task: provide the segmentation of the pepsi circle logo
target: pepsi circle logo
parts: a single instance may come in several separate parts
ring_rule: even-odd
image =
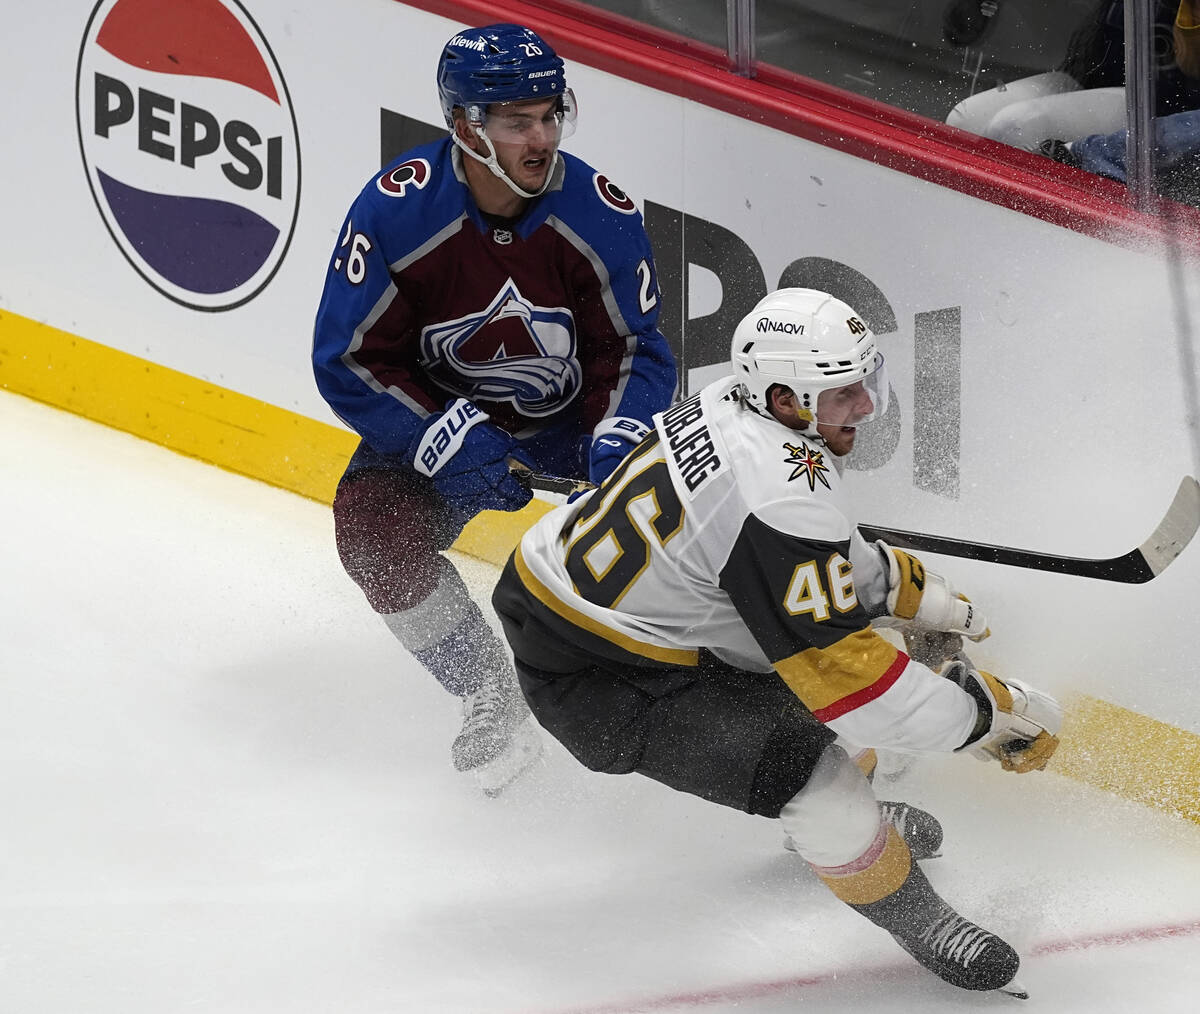
[[[300,195],[300,156],[298,131],[286,85],[266,39],[238,0],[99,0],[92,12],[81,45],[76,78],[77,124],[82,156],[93,197],[108,230],[128,261],[150,285],[174,301],[201,311],[228,310],[252,300],[272,279],[288,250],[296,222]]]

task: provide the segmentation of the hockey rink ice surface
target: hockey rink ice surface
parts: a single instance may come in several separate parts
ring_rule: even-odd
[[[0,905],[0,1011],[4,1014],[386,1014],[631,1014],[635,1012],[1193,1012],[1200,1008],[1200,827],[1051,774],[1017,777],[966,757],[921,759],[878,783],[881,798],[905,798],[938,814],[947,833],[943,857],[924,864],[935,885],[961,912],[1006,937],[1021,951],[1029,1001],[957,991],[919,969],[885,934],[837,902],[794,855],[784,851],[776,824],[710,805],[638,778],[590,774],[554,743],[538,768],[499,799],[486,799],[448,761],[459,718],[453,701],[415,667],[339,567],[328,508],[8,393],[0,393],[3,570],[0,634],[4,705],[0,712]],[[489,568],[474,564],[470,580],[486,586]]]

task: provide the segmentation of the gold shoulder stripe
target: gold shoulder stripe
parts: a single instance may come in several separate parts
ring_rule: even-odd
[[[563,602],[548,589],[529,569],[518,546],[514,554],[516,569],[524,585],[540,602],[562,619],[625,650],[660,662],[694,667],[698,661],[697,650],[676,649],[641,641],[605,625]]]

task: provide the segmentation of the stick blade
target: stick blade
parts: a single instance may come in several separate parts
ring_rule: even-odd
[[[1200,528],[1200,485],[1195,478],[1189,475],[1184,477],[1167,512],[1155,530],[1139,548],[1142,556],[1153,575],[1157,576],[1180,555]]]

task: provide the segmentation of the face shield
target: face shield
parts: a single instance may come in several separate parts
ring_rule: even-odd
[[[817,397],[815,424],[843,427],[855,427],[876,419],[886,411],[889,397],[889,384],[883,356],[876,352],[874,370],[865,377],[848,385],[822,390]]]
[[[498,104],[484,108],[472,105],[467,112],[472,125],[492,142],[533,146],[545,145],[555,147],[574,132],[577,116],[577,107],[573,91],[569,89],[555,100],[537,100]]]
[[[518,196],[529,199],[540,196],[549,185],[560,158],[558,143],[573,132],[578,112],[573,93],[568,88],[564,94],[553,98],[498,103],[487,107],[472,104],[463,109],[467,120],[482,142],[484,153],[478,152],[460,137],[457,128],[452,135],[455,143],[465,155],[483,164]],[[534,189],[526,189],[513,180],[500,163],[496,143],[547,149],[553,156],[541,183]]]

